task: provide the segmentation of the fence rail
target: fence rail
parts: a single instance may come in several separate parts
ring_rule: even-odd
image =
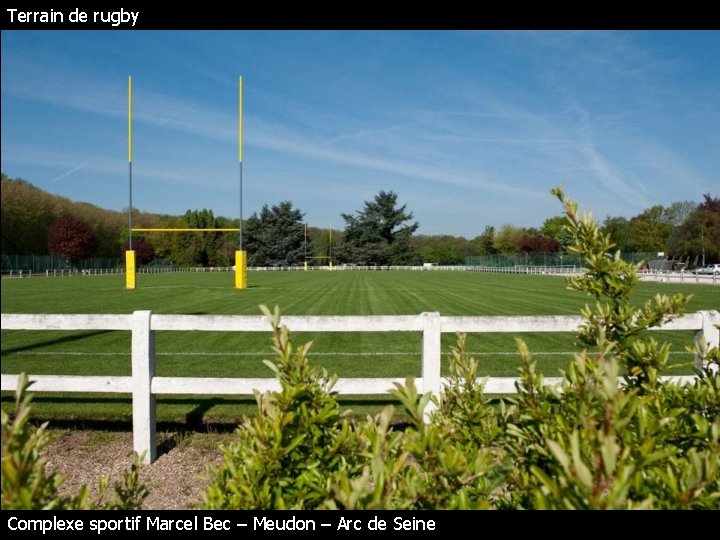
[[[132,376],[118,376],[28,375],[36,391],[63,392],[131,393],[133,405],[133,429],[134,449],[140,454],[145,453],[146,463],[156,458],[156,433],[155,396],[163,394],[252,394],[255,389],[265,391],[279,388],[277,380],[268,378],[159,377],[155,375],[155,331],[216,331],[267,332],[271,330],[269,322],[262,316],[186,315],[154,314],[150,311],[136,311],[130,315],[1,314],[1,327],[6,330],[118,330],[131,331]],[[419,391],[438,393],[445,382],[441,376],[441,334],[452,332],[494,333],[543,332],[567,332],[576,330],[583,320],[575,316],[543,316],[493,317],[466,316],[446,317],[434,312],[411,316],[284,316],[281,321],[293,331],[348,332],[422,332],[422,376],[414,381]],[[695,312],[673,320],[662,326],[662,330],[693,330],[696,337],[711,347],[720,346],[720,334],[716,326],[720,324],[720,312],[712,310]],[[401,378],[340,378],[334,388],[341,394],[369,395],[386,393]],[[489,393],[515,393],[516,377],[489,377],[484,390]],[[1,374],[0,387],[4,391],[16,390],[18,374]],[[690,382],[694,377],[669,377],[676,383]],[[560,378],[547,377],[546,384],[556,384]]]

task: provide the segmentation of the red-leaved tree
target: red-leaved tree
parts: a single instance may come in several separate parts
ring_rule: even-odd
[[[540,235],[531,236],[525,235],[521,238],[520,247],[520,252],[539,253],[558,252],[560,248],[560,244],[558,240],[548,237]]]
[[[143,238],[138,238],[133,240],[133,249],[136,255],[136,264],[143,265],[150,263],[155,257],[155,251],[154,247],[150,242]],[[128,250],[128,244],[126,241],[123,252]]]
[[[48,235],[48,249],[50,254],[65,256],[74,264],[91,257],[96,249],[96,236],[91,226],[87,223],[70,215],[64,215],[56,220],[50,228]]]

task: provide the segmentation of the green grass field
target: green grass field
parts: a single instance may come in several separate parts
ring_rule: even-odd
[[[259,314],[258,304],[279,305],[284,315],[407,315],[436,310],[443,315],[575,315],[590,297],[565,289],[563,277],[510,275],[451,272],[283,272],[249,273],[249,288],[242,291],[232,289],[232,275],[225,273],[138,275],[138,290],[125,291],[123,276],[2,279],[2,313],[128,313],[141,308],[169,314]],[[2,330],[2,373],[97,375],[130,375],[130,332],[100,331],[68,332]],[[168,376],[264,377],[272,374],[261,360],[271,358],[269,333],[160,332],[156,333],[157,375]],[[313,340],[312,359],[343,377],[388,377],[420,374],[421,337],[419,333],[322,333],[314,335],[294,334],[295,341]],[[51,417],[57,412],[60,416],[129,417],[129,398],[122,396],[49,395],[38,401],[38,410]],[[484,375],[515,376],[518,363],[512,334],[485,334],[468,336],[468,348],[479,358]],[[219,398],[200,400],[184,396],[180,398],[162,398],[159,417],[176,420],[200,414],[202,418],[236,416],[236,405],[248,401]],[[523,334],[547,375],[556,375],[577,348],[572,333]],[[687,311],[720,308],[720,287],[643,283],[638,285],[633,301],[641,303],[659,292],[694,294]],[[661,332],[656,336],[673,344],[674,373],[689,373],[692,358],[683,348],[693,340],[690,332]],[[456,339],[454,335],[443,335],[443,352],[447,352]]]

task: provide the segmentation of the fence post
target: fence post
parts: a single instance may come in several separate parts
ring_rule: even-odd
[[[708,350],[716,347],[720,347],[720,331],[716,326],[720,325],[720,313],[715,310],[705,310],[697,312],[701,314],[703,323],[702,325],[702,329],[695,331],[695,337],[696,341],[699,340],[706,346]],[[702,359],[698,357],[695,359],[697,367],[701,367]]]
[[[427,312],[420,314],[423,318],[423,338],[422,361],[423,393],[431,392],[436,395],[440,394],[441,386],[441,337],[440,314],[437,312]],[[426,420],[431,412],[436,408],[435,404],[430,402],[427,407],[425,412]]]
[[[152,463],[156,457],[156,420],[155,397],[151,391],[151,385],[155,372],[155,351],[154,334],[151,329],[151,323],[152,311],[134,311],[132,321],[132,348],[133,410],[133,446],[138,455],[144,455],[143,463]]]

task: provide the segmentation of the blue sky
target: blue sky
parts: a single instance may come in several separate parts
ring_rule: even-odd
[[[718,195],[720,156],[720,31],[648,32],[273,31],[81,31],[7,31],[2,33],[2,171],[12,177],[22,177],[50,192],[116,210],[127,208],[127,75],[134,78],[134,207],[151,212],[180,214],[189,209],[211,208],[217,215],[238,216],[237,117],[237,77],[243,74],[245,87],[244,216],[265,205],[290,199],[312,225],[343,227],[341,212],[354,212],[381,189],[396,191],[421,224],[419,233],[476,236],[487,225],[537,226],[560,209],[546,191],[563,181],[569,194],[600,219],[608,215],[631,216],[652,205],[699,198],[706,191]]]

